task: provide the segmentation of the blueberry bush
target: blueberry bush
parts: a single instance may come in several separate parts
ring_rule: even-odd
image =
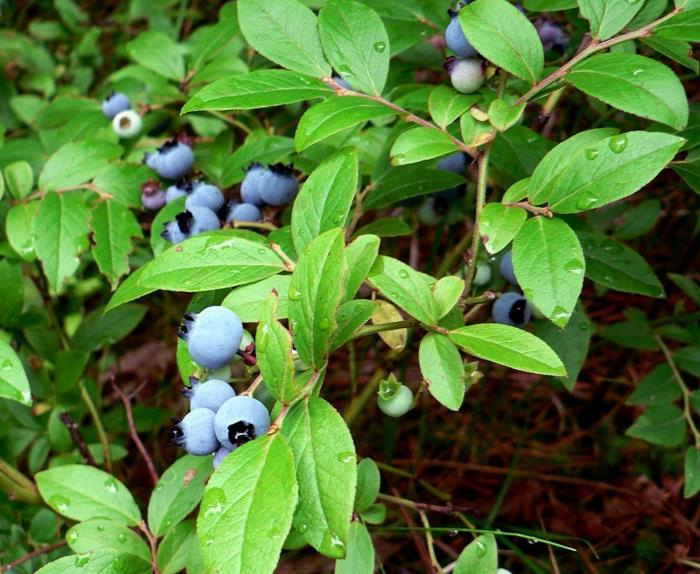
[[[700,41],[700,2],[692,0],[472,0],[239,0],[217,6],[183,0],[107,2],[58,0],[0,4],[0,417],[0,572],[127,573],[422,572],[476,574],[571,572],[686,572],[700,568],[697,494],[700,490],[700,261],[697,254],[700,154],[697,66],[691,44]],[[675,501],[672,516],[691,536],[675,540],[648,516],[624,528],[654,528],[616,552],[590,528],[578,531],[537,515],[526,519],[498,518],[504,504],[532,505],[512,491],[527,432],[573,442],[589,424],[605,446],[584,473],[562,461],[562,481],[624,489],[606,482],[629,445],[652,444],[645,452],[670,484],[644,496]],[[512,441],[500,456],[499,495],[486,499],[465,469],[494,461],[487,444],[506,431]],[[613,412],[632,413],[621,431],[602,410],[593,380],[620,385]],[[552,410],[529,416],[540,396],[562,414],[560,429],[541,431]],[[435,462],[456,475],[438,489],[420,470]],[[635,247],[665,260],[652,267]],[[639,369],[620,366],[630,349]],[[655,475],[639,458],[636,476]],[[578,499],[556,505],[574,513]],[[498,401],[484,402],[491,388],[498,389]],[[526,475],[547,483],[552,473]],[[512,404],[503,427],[503,401]]]

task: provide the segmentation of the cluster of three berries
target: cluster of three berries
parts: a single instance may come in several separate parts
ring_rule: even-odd
[[[104,116],[112,121],[112,127],[114,131],[119,137],[128,138],[135,136],[141,131],[142,123],[140,115],[132,109],[128,96],[120,92],[112,92],[101,102],[101,109]]]

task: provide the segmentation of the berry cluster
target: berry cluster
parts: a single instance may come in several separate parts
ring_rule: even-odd
[[[214,454],[213,463],[215,469],[226,456],[238,447],[266,433],[270,426],[270,417],[266,407],[256,399],[245,395],[238,396],[228,382],[217,377],[201,382],[193,376],[190,380],[190,387],[183,390],[183,395],[188,398],[190,411],[182,420],[177,420],[171,432],[171,441],[193,455],[204,456]],[[238,353],[250,362],[253,344],[251,337],[243,328],[239,317],[227,308],[212,305],[199,313],[188,313],[184,316],[178,335],[186,341],[188,350],[193,360],[203,367],[212,370],[227,366]]]
[[[130,138],[135,136],[140,133],[142,126],[142,121],[141,117],[136,111],[132,110],[129,98],[124,94],[120,92],[112,92],[101,104],[101,109],[104,116],[112,121],[112,127],[114,131],[119,137]]]

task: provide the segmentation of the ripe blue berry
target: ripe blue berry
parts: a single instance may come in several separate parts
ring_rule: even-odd
[[[214,421],[214,427],[216,436],[220,443],[228,449],[232,449],[265,434],[270,426],[270,418],[266,407],[259,400],[246,396],[237,396],[225,402],[217,412]]]
[[[173,184],[167,187],[165,192],[166,196],[166,202],[169,203],[181,197],[187,196],[189,192],[188,191],[187,186],[191,183],[187,181],[182,181],[175,184]]]
[[[179,422],[172,428],[170,436],[173,443],[184,448],[190,454],[201,456],[211,454],[219,448],[219,442],[214,431],[214,427],[215,413],[208,409],[200,408],[191,411]]]
[[[181,338],[187,342],[189,354],[196,363],[208,369],[216,369],[222,367],[231,361],[238,351],[242,338],[243,328],[239,317],[232,311],[222,306],[212,306],[206,308],[197,314],[191,313],[185,314],[178,333]]]
[[[200,408],[205,408],[216,412],[225,401],[237,395],[229,383],[218,379],[212,379],[202,382],[192,376],[190,379],[191,387],[183,389],[182,394],[189,399],[191,411]]]
[[[512,260],[512,250],[509,250],[504,253],[499,264],[499,270],[503,278],[509,283],[515,286],[518,286],[518,282],[516,277],[515,277]]]
[[[525,298],[520,294],[513,292],[508,292],[503,294],[494,302],[492,310],[492,315],[495,322],[519,327],[523,327],[530,321],[531,315],[531,310]]]
[[[260,195],[260,191],[259,187],[262,176],[267,170],[264,167],[257,163],[253,163],[248,168],[245,176],[241,184],[240,191],[241,197],[245,203],[253,204],[259,207],[265,204]]]
[[[348,90],[353,90],[353,88],[347,80],[346,80],[342,77],[336,74],[332,74],[332,78],[335,82],[337,84],[342,88]]]
[[[568,37],[559,26],[544,18],[539,18],[534,24],[539,36],[545,51],[550,51],[554,50],[559,51],[563,51],[566,47],[568,43]]]
[[[141,201],[144,208],[155,211],[160,209],[166,202],[166,193],[159,188],[154,190],[143,190],[141,194]]]
[[[464,33],[459,23],[458,17],[458,13],[450,10],[449,13],[451,20],[444,33],[446,46],[459,58],[469,58],[477,55],[477,51],[473,48],[466,38]]]
[[[439,170],[464,175],[467,168],[467,162],[466,155],[462,152],[456,152],[442,158],[435,167]]]
[[[220,228],[220,222],[217,215],[212,211],[204,207],[193,207],[176,215],[175,220],[166,223],[161,236],[172,243],[178,243],[190,237],[206,231],[216,230]]]
[[[101,104],[101,108],[103,115],[109,119],[113,118],[120,112],[130,109],[130,102],[128,97],[124,94],[120,92],[113,92],[106,97]]]
[[[153,169],[162,177],[166,179],[177,180],[182,178],[189,172],[193,165],[194,159],[194,155],[190,147],[176,139],[173,139],[166,142],[153,154],[147,154],[145,157],[146,164]]]
[[[402,384],[392,392],[393,394],[386,393],[382,397],[381,390],[377,400],[378,406],[382,412],[388,416],[396,418],[402,416],[412,408],[413,404],[413,393],[409,388]]]
[[[453,87],[459,92],[466,94],[472,93],[478,90],[484,84],[484,74],[481,60],[471,58],[467,59],[458,59],[451,57],[446,60],[444,66],[448,73]]]
[[[259,182],[259,191],[261,199],[266,203],[270,205],[279,206],[287,204],[295,197],[298,191],[298,182],[294,177],[291,165],[276,164],[269,167],[262,175]]]
[[[227,222],[237,221],[246,222],[259,222],[262,218],[261,210],[255,205],[248,203],[235,203],[230,206],[226,219]]]
[[[217,212],[222,208],[225,202],[224,197],[219,188],[213,185],[200,182],[192,182],[192,190],[189,194],[185,202],[185,206],[188,210],[193,207],[205,207],[212,211]]]
[[[213,469],[217,469],[225,457],[234,451],[223,446],[221,446],[216,452],[213,458]]]
[[[115,115],[112,121],[112,126],[114,131],[119,137],[126,138],[130,138],[140,133],[142,126],[142,119],[138,113],[130,109],[122,111]]]

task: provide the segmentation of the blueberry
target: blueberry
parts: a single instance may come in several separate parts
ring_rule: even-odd
[[[155,171],[158,164],[158,160],[159,156],[157,151],[155,152],[148,152],[144,153],[143,159],[143,163]]]
[[[545,51],[563,51],[566,47],[568,43],[568,37],[559,26],[544,18],[540,18],[534,23]]]
[[[484,83],[484,74],[481,60],[471,58],[465,59],[458,59],[450,56],[445,62],[444,66],[448,73],[453,87],[459,92],[466,94],[472,93],[479,89]]]
[[[503,294],[494,302],[492,310],[492,315],[495,322],[519,327],[523,327],[530,321],[531,315],[531,311],[526,299],[520,294],[513,292],[508,292]]]
[[[241,184],[240,191],[241,197],[244,202],[255,205],[259,207],[265,204],[260,195],[259,185],[263,174],[267,171],[264,167],[257,163],[253,163],[248,168],[245,176]]]
[[[333,74],[332,78],[335,82],[337,84],[342,88],[348,90],[353,90],[353,88],[347,80],[346,80],[342,77],[336,74]]]
[[[225,457],[233,451],[233,450],[226,448],[228,447],[221,446],[216,452],[213,458],[213,465],[214,469],[217,469]]]
[[[378,407],[386,415],[394,418],[402,416],[412,408],[413,404],[413,393],[409,388],[401,384],[390,393],[386,392],[383,397],[380,388],[380,395],[377,400]]]
[[[187,342],[188,350],[193,360],[200,365],[208,369],[216,369],[222,367],[231,361],[238,351],[242,338],[243,327],[239,317],[232,311],[222,306],[213,306],[205,308],[199,314],[189,313],[185,315],[179,330],[178,335]]]
[[[511,571],[508,570],[503,568],[498,568],[496,572],[496,574],[512,574]]]
[[[216,412],[226,400],[227,400],[237,395],[229,383],[218,379],[212,379],[202,382],[194,377],[190,378],[191,387],[183,389],[182,394],[189,399],[191,411],[200,408],[205,408]]]
[[[180,142],[176,139],[171,139],[162,145],[155,154],[147,154],[145,157],[146,164],[153,169],[162,177],[166,179],[175,180],[181,179],[189,172],[193,165],[194,159],[194,155],[191,148],[185,144]]]
[[[235,203],[230,206],[226,219],[227,222],[237,221],[246,222],[259,222],[262,218],[261,210],[255,205],[248,203]]]
[[[444,33],[446,46],[457,56],[461,58],[469,58],[477,55],[477,51],[471,45],[466,38],[458,20],[458,13],[450,10],[449,13],[451,20]]]
[[[279,206],[287,204],[295,197],[298,191],[298,182],[294,177],[291,165],[276,164],[269,167],[262,175],[259,182],[259,191],[261,199],[266,203],[270,205]]]
[[[191,213],[192,217],[191,231],[191,235],[196,235],[203,232],[215,230],[220,228],[220,222],[216,213],[205,207],[192,207],[183,213]]]
[[[216,230],[220,228],[220,222],[217,215],[209,209],[204,207],[193,207],[176,215],[175,220],[165,223],[161,236],[172,243],[178,243],[190,237],[206,231]]]
[[[489,283],[492,277],[492,271],[490,265],[487,263],[478,263],[477,265],[475,274],[473,280],[473,284],[477,286],[481,286],[485,285]]]
[[[165,192],[166,196],[166,202],[169,203],[181,197],[187,196],[190,191],[191,191],[191,187],[188,189],[190,182],[186,181],[181,181],[167,187]]]
[[[104,99],[101,104],[102,114],[109,119],[113,118],[120,112],[130,109],[131,105],[128,97],[124,94],[120,92],[113,92]]]
[[[465,174],[467,167],[467,158],[465,153],[461,152],[456,152],[442,158],[437,164],[436,167],[438,170],[445,171],[461,175]]]
[[[504,253],[499,264],[499,270],[503,278],[509,283],[515,286],[518,286],[518,282],[515,276],[513,267],[512,258],[512,250],[509,250]]]
[[[227,448],[232,449],[265,434],[270,426],[270,418],[267,410],[263,403],[254,398],[246,396],[236,396],[225,402],[217,412],[214,421],[214,425],[216,436],[221,444]]]
[[[126,138],[130,138],[140,133],[142,126],[142,119],[138,113],[130,109],[122,111],[115,115],[112,121],[112,126],[114,131],[119,137]]]
[[[192,207],[205,207],[217,213],[223,207],[225,200],[223,195],[219,188],[213,185],[201,182],[194,182],[192,185],[192,190],[185,202],[185,206],[188,210]]]
[[[158,190],[147,192],[142,190],[141,196],[141,200],[143,207],[149,210],[158,210],[165,205],[166,201],[166,193],[160,189],[156,189]]]
[[[219,448],[219,442],[216,437],[214,430],[215,413],[208,409],[200,408],[191,411],[179,422],[172,428],[170,435],[171,441],[178,446],[183,447],[188,453],[201,456],[211,454]]]
[[[435,226],[441,221],[441,215],[438,214],[435,207],[435,203],[433,198],[425,198],[422,202],[416,213],[420,223],[427,226]]]

